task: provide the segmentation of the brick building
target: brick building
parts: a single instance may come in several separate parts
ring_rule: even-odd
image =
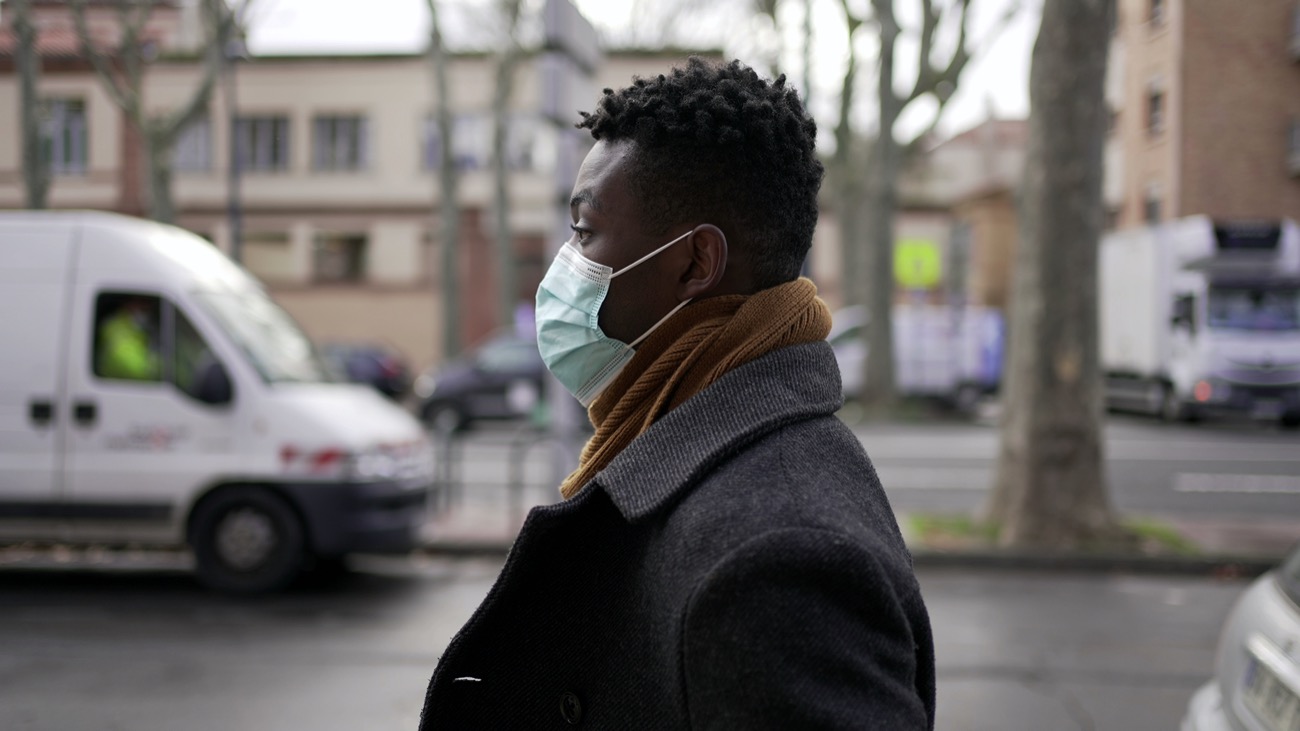
[[[1114,116],[1106,193],[1115,228],[1126,228],[1196,214],[1235,219],[1288,217],[1300,219],[1300,4],[1294,0],[1120,0],[1108,93]]]

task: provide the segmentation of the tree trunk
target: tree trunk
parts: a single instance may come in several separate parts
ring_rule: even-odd
[[[863,305],[862,281],[860,277],[862,253],[861,176],[856,153],[857,141],[852,129],[852,112],[857,70],[857,58],[853,39],[861,21],[853,15],[846,0],[842,4],[846,24],[848,51],[845,73],[841,83],[839,117],[834,133],[836,148],[832,163],[831,175],[836,188],[836,212],[840,227],[841,283],[841,299],[844,306]]]
[[[436,0],[426,0],[431,16],[430,56],[434,74],[435,90],[435,111],[439,142],[439,179],[440,199],[438,208],[441,225],[441,285],[443,300],[442,356],[445,361],[459,354],[461,349],[458,264],[459,228],[459,208],[457,190],[457,174],[453,152],[453,123],[449,95],[448,66],[449,62],[442,39]]]
[[[509,103],[513,90],[514,77],[519,58],[519,46],[516,37],[521,0],[501,0],[501,10],[505,17],[507,32],[504,49],[498,59],[492,109],[493,119],[493,130],[494,228],[498,294],[497,327],[506,328],[512,326],[514,310],[518,300],[514,239],[510,224],[510,205],[508,181],[508,139],[510,116]]]
[[[1104,84],[1113,0],[1045,0],[1039,35],[1033,51],[1030,84],[1031,110],[1029,148],[1021,194],[1021,232],[1013,283],[1009,355],[1003,379],[1005,398],[996,483],[988,507],[989,517],[1000,525],[999,542],[1005,546],[1066,550],[1117,535],[1103,465],[1102,383],[1099,364],[1097,308],[1097,249],[1103,218],[1101,190],[1105,121]]]
[[[172,151],[176,134],[171,134],[156,120],[151,120],[146,123],[142,136],[144,151],[144,157],[147,203],[150,219],[164,223],[174,223],[175,211],[172,193]]]
[[[49,162],[45,157],[41,126],[42,103],[38,92],[41,67],[41,61],[37,47],[37,30],[31,23],[28,0],[13,0],[13,30],[17,38],[17,55],[15,60],[20,79],[21,93],[20,97],[24,182],[27,209],[45,209],[48,204],[48,191],[50,182]]]
[[[866,222],[865,253],[861,258],[859,278],[866,284],[865,303],[870,317],[867,328],[867,354],[863,379],[863,405],[870,411],[887,411],[898,401],[895,377],[893,326],[892,313],[894,297],[894,228],[901,149],[888,130],[896,118],[896,112],[891,112],[889,121],[882,103],[882,132],[873,145],[867,170],[866,196],[860,214]]]
[[[892,2],[876,3],[880,42],[880,54],[877,95],[879,110],[879,128],[867,166],[867,194],[862,213],[867,221],[866,255],[862,257],[860,277],[866,284],[865,302],[869,313],[867,329],[867,355],[864,365],[862,402],[869,411],[890,410],[897,399],[894,371],[892,314],[894,294],[893,283],[894,220],[901,153],[892,130],[903,106],[893,90],[895,43],[900,31],[893,15]]]

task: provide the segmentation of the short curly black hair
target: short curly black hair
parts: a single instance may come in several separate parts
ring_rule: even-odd
[[[763,289],[797,278],[811,243],[818,215],[817,196],[825,170],[815,151],[816,126],[793,88],[787,87],[784,75],[768,82],[739,60],[724,64],[690,56],[686,65],[651,79],[634,78],[632,85],[618,91],[606,88],[594,113],[583,112],[578,128],[587,128],[595,139],[608,142],[629,141],[633,144],[628,160],[632,191],[643,203],[642,214],[654,233],[663,233],[676,224],[694,220],[719,226],[730,242],[743,241],[755,288]]]

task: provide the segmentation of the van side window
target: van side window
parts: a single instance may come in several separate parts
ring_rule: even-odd
[[[102,293],[96,299],[93,353],[93,371],[96,376],[107,379],[147,382],[158,382],[162,381],[161,340],[161,299],[157,296],[134,293]]]
[[[1196,331],[1196,299],[1194,295],[1177,295],[1173,304],[1173,320],[1176,326],[1184,327],[1193,335]]]
[[[191,397],[199,398],[199,386],[205,370],[212,367],[217,359],[192,323],[179,309],[173,307],[175,328],[174,357],[171,373],[176,386]]]

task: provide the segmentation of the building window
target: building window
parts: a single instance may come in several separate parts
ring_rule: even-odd
[[[1148,225],[1155,225],[1161,222],[1161,203],[1160,190],[1158,186],[1153,184],[1147,187],[1143,204],[1143,221]]]
[[[185,126],[177,135],[173,151],[173,168],[178,171],[210,171],[212,167],[212,130],[210,117],[204,114]]]
[[[1152,87],[1148,90],[1147,103],[1147,131],[1150,136],[1160,135],[1163,131],[1165,109],[1164,111],[1165,99],[1162,89]]]
[[[368,145],[367,120],[360,116],[319,116],[314,119],[313,132],[313,165],[316,170],[325,171],[352,171],[364,169],[368,166]]]
[[[239,163],[242,170],[256,172],[285,171],[289,166],[289,119],[284,116],[259,116],[238,118],[236,122],[236,139]]]
[[[290,238],[287,232],[255,232],[246,232],[242,240],[242,264],[253,274],[261,280],[273,282],[280,281],[292,281],[305,274],[297,272],[291,248]]]
[[[1163,25],[1165,18],[1166,9],[1164,0],[1150,0],[1149,11],[1148,17],[1150,24],[1153,28],[1157,28]]]
[[[485,169],[489,164],[491,149],[491,128],[490,119],[485,115],[460,115],[454,119],[452,147],[457,169],[462,170]]]
[[[453,155],[458,170],[486,169],[491,165],[493,137],[493,122],[489,115],[461,115],[453,121]],[[512,115],[508,121],[505,154],[508,170],[529,171],[537,169],[539,161],[537,154],[542,128],[539,118],[534,115]],[[441,158],[440,131],[435,117],[431,116],[425,119],[422,147],[422,162],[425,170],[437,170]]]
[[[1292,175],[1300,175],[1300,119],[1293,119],[1290,124],[1289,129],[1288,156],[1288,169]]]
[[[83,175],[87,168],[87,124],[85,102],[79,99],[51,99],[45,101],[42,128],[43,153],[51,174],[60,175]]]
[[[1293,12],[1293,21],[1289,47],[1293,57],[1300,60],[1300,2],[1298,2]]]
[[[365,277],[367,241],[365,236],[349,234],[318,234],[315,241],[314,262],[314,280],[318,282],[331,283],[345,282],[352,283],[362,281]]]
[[[537,165],[534,153],[539,141],[540,120],[535,115],[515,115],[510,118],[507,129],[506,150],[507,168],[511,170],[528,171],[534,170]]]

